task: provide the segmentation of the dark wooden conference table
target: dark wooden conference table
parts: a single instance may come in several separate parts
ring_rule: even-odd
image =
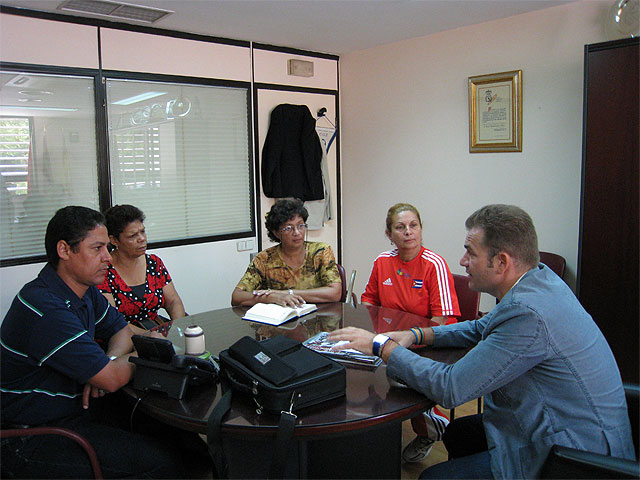
[[[400,478],[402,430],[401,422],[433,406],[434,402],[413,390],[390,385],[386,375],[386,365],[375,368],[347,366],[347,396],[298,411],[291,456],[294,460],[287,467],[286,475],[299,478]],[[183,353],[185,344],[183,333],[189,325],[198,325],[205,331],[206,349],[216,356],[246,334],[259,340],[281,334],[302,341],[321,331],[329,331],[348,326],[355,326],[380,333],[418,326],[436,325],[423,317],[389,308],[338,303],[318,304],[318,311],[278,327],[242,320],[246,307],[235,307],[196,314],[169,323],[168,339],[172,341],[177,353]],[[270,444],[276,434],[279,416],[267,413],[257,414],[255,403],[241,395],[235,395],[229,412],[223,422],[222,429],[230,476],[241,478],[265,478],[267,472],[264,467],[270,460]],[[208,417],[222,394],[219,384],[189,387],[183,399],[172,399],[162,392],[149,391],[143,395],[128,385],[124,391],[137,398],[143,396],[138,407],[156,419],[179,428],[206,434]],[[467,350],[421,348],[415,353],[446,363],[455,363]]]

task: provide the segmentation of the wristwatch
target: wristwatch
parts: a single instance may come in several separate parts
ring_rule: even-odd
[[[373,339],[372,351],[374,356],[380,356],[381,353],[383,348],[386,343],[391,338],[383,334],[377,334]]]
[[[294,295],[294,291],[291,289],[288,290],[289,295]]]

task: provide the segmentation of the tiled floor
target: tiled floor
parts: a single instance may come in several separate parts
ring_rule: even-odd
[[[421,472],[430,466],[447,460],[448,456],[447,452],[442,442],[436,442],[429,455],[422,462],[410,463],[402,463],[401,479],[417,479]],[[461,416],[473,414],[477,413],[477,401],[473,400],[456,408],[455,411],[456,418]],[[403,423],[403,447],[415,438],[409,419]],[[438,408],[449,416],[449,411],[440,407]]]

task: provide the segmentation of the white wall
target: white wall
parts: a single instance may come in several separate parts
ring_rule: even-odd
[[[301,87],[322,89],[337,90],[338,86],[337,64],[336,60],[332,59],[313,57],[297,54],[278,52],[256,48],[253,51],[254,73],[254,81],[257,83],[264,83],[284,85],[295,87]],[[304,77],[288,75],[288,61],[291,59],[301,60],[313,63],[313,69],[314,73],[312,77]]]
[[[465,273],[457,263],[463,253],[464,221],[471,212],[488,203],[515,203],[530,213],[537,227],[540,249],[555,252],[565,257],[568,264],[567,282],[574,287],[577,261],[582,140],[583,45],[605,41],[603,17],[611,2],[588,0],[357,52],[341,57],[341,125],[342,143],[344,263],[346,269],[358,269],[355,291],[360,294],[367,282],[373,260],[379,252],[391,248],[383,232],[387,208],[397,202],[411,202],[422,212],[424,245],[443,255],[454,273]],[[519,153],[494,153],[472,154],[468,153],[468,76],[523,69],[523,151]],[[483,294],[482,308],[488,310],[494,303],[493,299]]]
[[[207,78],[220,78],[228,80],[248,81],[251,77],[250,49],[245,47],[213,43],[135,32],[104,28],[100,29],[102,69],[114,70],[182,75]]]
[[[98,36],[96,27],[85,25],[76,25],[59,22],[44,21],[39,19],[10,15],[0,14],[0,57],[2,61],[23,63],[46,64],[74,67],[98,68],[99,64],[98,53]],[[33,40],[40,38],[45,40],[42,42]]]
[[[237,239],[211,243],[207,243],[149,250],[160,257],[167,268],[183,301],[186,311],[191,314],[222,308],[230,307],[231,294],[250,261],[250,251],[237,252],[236,243],[244,239]],[[253,240],[253,245],[257,244],[254,237],[248,237],[244,240]]]

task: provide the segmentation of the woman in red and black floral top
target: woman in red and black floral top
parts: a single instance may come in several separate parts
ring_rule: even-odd
[[[154,254],[146,254],[147,238],[143,222],[145,218],[144,213],[136,207],[129,205],[116,205],[105,212],[106,224],[109,235],[110,243],[116,248],[111,252],[112,260],[103,283],[98,287],[111,304],[124,314],[134,333],[141,333],[164,321],[158,317],[158,310],[163,307],[172,319],[180,318],[186,315],[182,301],[176,290],[171,278],[161,259]]]

